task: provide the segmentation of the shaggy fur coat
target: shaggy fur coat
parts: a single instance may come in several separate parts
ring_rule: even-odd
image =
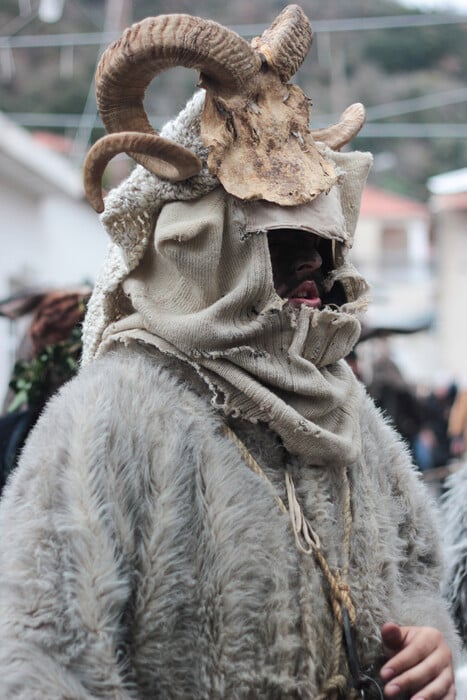
[[[449,601],[452,613],[464,644],[467,650],[467,462],[464,462],[463,466],[455,473],[448,477],[445,483],[447,489],[442,499],[443,533],[447,550],[448,569],[445,584],[445,594]]]
[[[317,468],[289,455],[268,427],[233,421],[232,426],[263,468],[273,486],[247,468],[237,447],[222,431],[225,418],[213,408],[203,391],[173,364],[159,362],[141,347],[119,348],[88,365],[49,404],[29,438],[19,466],[8,483],[0,509],[0,696],[3,700],[180,699],[314,699],[331,672],[333,623],[323,579],[314,559],[297,551],[288,518],[276,506],[273,490],[285,501],[284,470],[287,466],[294,477],[299,502],[319,537],[330,568],[341,567],[344,533],[342,471],[330,467]],[[438,626],[455,650],[457,637],[439,594],[441,558],[432,506],[398,438],[383,420],[362,388],[360,411],[362,454],[349,468],[353,516],[348,580],[357,612],[358,646],[363,665],[379,664],[382,653],[379,628],[384,621]]]

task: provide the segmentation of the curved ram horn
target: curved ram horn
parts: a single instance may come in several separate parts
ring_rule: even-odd
[[[311,130],[311,135],[315,141],[323,142],[334,150],[338,150],[351,141],[356,136],[363,126],[365,121],[365,107],[360,103],[354,103],[347,108],[342,114],[338,123],[326,128]]]
[[[282,82],[287,82],[297,71],[307,54],[311,45],[313,36],[311,26],[308,19],[301,8],[296,5],[289,5],[281,12],[269,28],[259,37],[254,38],[251,44],[254,49],[264,56],[268,64],[279,76]]]
[[[181,66],[197,69],[223,90],[246,94],[254,92],[261,59],[247,42],[234,32],[212,21],[181,14],[174,14],[145,19],[127,29],[119,40],[112,45],[104,52],[96,73],[96,92],[99,111],[103,122],[109,132],[134,131],[157,134],[149,122],[143,106],[143,100],[146,89],[154,77],[170,67]],[[134,153],[134,159],[155,174],[162,175],[159,161],[153,157]]]
[[[198,157],[190,151],[156,134],[150,134],[127,131],[106,135],[94,144],[87,154],[84,165],[84,185],[86,197],[95,210],[100,214],[104,209],[101,185],[102,178],[105,168],[110,160],[116,155],[123,152],[141,153],[153,158],[154,162],[158,164],[158,170],[161,176],[174,181],[189,178],[200,170],[202,164]]]

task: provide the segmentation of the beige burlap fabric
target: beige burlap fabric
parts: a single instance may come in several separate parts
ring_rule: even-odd
[[[275,205],[245,203],[225,193],[219,182],[204,170],[194,181],[171,185],[137,167],[129,179],[107,197],[103,222],[114,242],[90,303],[84,331],[84,363],[112,348],[115,343],[137,341],[156,348],[195,367],[212,391],[214,403],[228,414],[267,423],[282,436],[285,446],[293,453],[307,456],[315,465],[350,463],[358,453],[360,444],[357,411],[359,388],[350,370],[341,359],[351,350],[359,334],[358,312],[365,309],[367,286],[347,259],[356,224],[361,193],[371,162],[370,154],[329,152],[340,178],[337,185],[305,206],[281,208]],[[275,293],[266,235],[267,229],[286,226],[313,231],[335,242],[336,267],[326,282],[329,287],[338,278],[347,293],[347,303],[339,309],[291,309]],[[187,139],[204,161],[206,153],[196,139],[202,99],[198,95],[167,129],[173,140]]]

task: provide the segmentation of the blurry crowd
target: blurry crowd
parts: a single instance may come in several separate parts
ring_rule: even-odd
[[[88,286],[63,289],[27,290],[0,302],[0,315],[17,326],[19,341],[16,349],[15,362],[8,389],[0,413],[0,493],[8,475],[14,467],[22,447],[31,429],[37,420],[46,402],[77,371],[81,354],[81,327],[91,290]]]
[[[406,442],[412,454],[413,460],[423,473],[438,467],[445,467],[462,456],[467,446],[467,391],[452,381],[436,382],[433,386],[413,385],[405,380],[398,366],[388,353],[383,353],[372,362],[370,380],[366,382],[367,390],[377,404],[388,417]],[[358,371],[358,361],[353,357],[354,371]]]

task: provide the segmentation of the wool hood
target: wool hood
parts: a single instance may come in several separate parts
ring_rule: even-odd
[[[371,162],[370,154],[338,152],[360,130],[365,116],[362,105],[352,105],[333,128],[312,131],[309,127],[310,103],[299,87],[288,83],[308,51],[313,33],[301,8],[291,4],[252,45],[219,25],[185,15],[156,16],[131,28],[104,53],[95,78],[101,117],[111,133],[92,148],[85,163],[86,192],[96,209],[104,207],[97,186],[102,166],[112,153],[128,149],[142,165],[106,200],[103,222],[115,244],[93,298],[85,328],[84,361],[106,352],[117,343],[134,341],[154,347],[193,366],[211,390],[213,403],[226,414],[271,425],[291,452],[311,459],[315,465],[344,465],[355,459],[360,449],[357,383],[343,359],[350,352],[361,330],[357,316],[365,307],[367,285],[348,261],[347,254],[352,243],[363,185]],[[330,302],[320,309],[290,306],[275,293],[266,233],[277,228],[307,231],[327,239],[333,262],[325,267],[324,292],[337,286],[346,299],[339,309]],[[198,68],[203,89],[158,136],[149,125],[142,105],[143,87],[158,71],[177,63]],[[136,92],[124,90],[136,65],[144,72]]]
[[[266,423],[278,432],[293,454],[312,455],[316,464],[345,464],[358,454],[360,442],[356,416],[357,386],[348,365],[339,361],[349,353],[361,331],[357,315],[366,307],[366,284],[347,259],[355,228],[360,194],[372,159],[368,154],[328,152],[335,161],[340,180],[329,194],[321,194],[309,204],[286,208],[271,204],[243,202],[225,191],[206,170],[187,182],[168,184],[138,166],[128,180],[108,195],[102,221],[114,242],[91,302],[85,326],[85,361],[106,351],[116,343],[134,340],[153,346],[194,366],[212,391],[213,403],[226,413]],[[338,281],[345,290],[347,301],[342,308],[292,309],[275,293],[267,242],[267,231],[285,225],[312,231],[332,241],[336,266],[324,282],[329,288]],[[196,135],[203,101],[202,92],[196,96],[177,120],[166,128],[172,138],[194,136],[191,145],[202,159],[207,153]]]

